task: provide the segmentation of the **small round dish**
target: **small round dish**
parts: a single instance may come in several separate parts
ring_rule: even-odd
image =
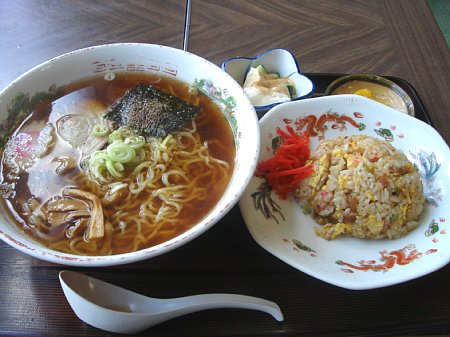
[[[288,124],[300,133],[310,130],[310,149],[314,150],[321,141],[336,137],[362,134],[386,140],[404,153],[419,170],[427,202],[420,217],[418,227],[399,239],[364,240],[351,237],[341,237],[329,241],[316,235],[314,230],[319,226],[310,215],[305,214],[292,195],[283,201],[274,193],[265,188],[261,178],[253,177],[241,198],[239,204],[244,221],[256,242],[273,255],[308,275],[337,286],[350,289],[368,289],[388,286],[414,279],[432,272],[446,265],[450,260],[450,237],[448,226],[450,211],[447,206],[450,196],[447,188],[450,184],[450,152],[446,143],[432,127],[415,118],[367,98],[356,95],[338,95],[309,99],[280,105],[272,109],[260,120],[261,149],[259,163],[273,157],[273,141],[278,126],[285,131]],[[319,118],[326,115],[331,118]],[[321,120],[326,122],[319,125]]]
[[[402,88],[393,82],[383,77],[370,74],[354,74],[341,77],[332,82],[326,89],[325,95],[350,94],[356,94],[370,98],[381,103],[404,113],[414,116],[415,112],[414,106],[412,100]]]
[[[295,93],[292,101],[304,99],[312,96],[315,89],[314,83],[307,77],[301,73],[295,56],[289,50],[278,48],[274,48],[261,53],[254,57],[234,57],[229,59],[222,63],[222,69],[237,81],[239,85],[243,86],[249,69],[262,65],[269,73],[276,73],[283,78],[291,78],[295,86]],[[260,106],[254,106],[257,112],[265,112],[283,102]]]

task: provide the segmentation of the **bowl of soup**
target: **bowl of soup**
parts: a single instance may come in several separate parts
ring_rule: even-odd
[[[396,110],[412,116],[416,115],[413,103],[411,99],[405,91],[399,86],[393,82],[383,77],[371,74],[353,74],[340,77],[331,83],[326,90],[325,95],[354,94],[368,98],[383,104]]]
[[[83,266],[106,266],[124,264],[150,258],[172,250],[194,239],[218,222],[236,203],[252,176],[259,154],[259,126],[254,108],[240,86],[227,73],[203,58],[174,48],[157,45],[128,43],[96,46],[64,54],[37,66],[15,80],[0,92],[0,146],[2,154],[0,192],[2,196],[0,207],[0,238],[9,245],[39,259],[61,264]]]

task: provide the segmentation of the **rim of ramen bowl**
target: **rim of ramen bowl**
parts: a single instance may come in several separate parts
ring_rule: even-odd
[[[203,64],[217,72],[221,77],[226,79],[227,89],[234,95],[238,94],[238,100],[246,116],[236,119],[236,128],[239,120],[245,119],[245,133],[238,130],[234,137],[236,143],[238,137],[244,137],[247,148],[251,148],[254,153],[241,154],[241,161],[238,160],[239,147],[236,147],[235,167],[227,188],[215,207],[204,219],[185,232],[163,243],[137,251],[120,254],[103,256],[86,256],[64,253],[47,248],[22,232],[12,221],[9,213],[0,208],[0,214],[11,223],[4,224],[0,222],[0,239],[9,245],[28,255],[50,262],[72,266],[94,267],[120,265],[139,261],[151,258],[173,250],[196,238],[213,226],[235,206],[250,180],[256,167],[260,149],[259,123],[254,107],[237,82],[218,66],[199,56],[176,48],[162,45],[139,43],[113,43],[82,48],[59,55],[37,65],[16,78],[0,91],[0,105],[3,97],[11,92],[18,94],[20,90],[13,92],[17,86],[37,72],[42,71],[52,64],[73,57],[100,49],[110,48],[118,50],[124,48],[130,48],[139,50],[144,53],[149,52],[153,47],[168,51],[177,57],[186,57]],[[81,76],[58,85],[69,84],[88,76]],[[187,83],[185,79],[178,78],[178,79]],[[238,177],[237,172],[241,173]]]

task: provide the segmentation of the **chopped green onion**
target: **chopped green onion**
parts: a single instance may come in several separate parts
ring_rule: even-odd
[[[114,141],[112,144],[108,145],[107,149],[106,147],[106,152],[110,159],[117,162],[122,163],[127,163],[131,161],[135,158],[136,153],[134,149],[128,145],[124,143],[118,141]]]
[[[89,169],[94,177],[95,177],[102,182],[107,182],[111,180],[111,178],[117,179],[121,179],[125,177],[125,166],[132,171],[135,166],[140,164],[146,160],[147,153],[144,147],[146,143],[145,138],[137,134],[131,129],[124,127],[116,130],[108,135],[108,144],[105,150],[97,151],[92,154],[88,162]]]
[[[114,178],[119,179],[123,178],[124,174],[123,173],[124,169],[123,165],[119,163],[115,163],[111,160],[106,160],[106,167],[108,171]]]
[[[144,137],[142,136],[135,136],[133,137],[127,137],[124,141],[124,143],[128,145],[135,150],[143,147],[144,146],[146,141]]]
[[[131,129],[126,127],[122,127],[112,132],[109,136],[109,142],[111,143],[115,141],[116,140],[124,140],[127,138],[136,136],[136,133]]]
[[[135,158],[129,163],[135,164],[139,164],[145,161],[147,155],[144,149],[142,148],[138,148],[140,149],[137,149],[135,153],[136,153]]]
[[[108,126],[106,125],[97,124],[93,127],[92,134],[93,135],[97,137],[103,137],[109,134],[110,130]]]

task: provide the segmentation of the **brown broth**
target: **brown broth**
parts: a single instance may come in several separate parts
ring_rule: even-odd
[[[218,186],[215,182],[209,181],[202,182],[208,189],[208,199],[199,201],[191,202],[184,207],[180,215],[180,223],[172,227],[169,235],[162,234],[147,242],[140,245],[138,249],[149,247],[161,243],[181,234],[203,219],[212,209],[223,194],[233,171],[235,152],[235,146],[231,129],[226,119],[220,110],[206,95],[200,94],[193,96],[189,91],[189,86],[175,79],[148,74],[136,74],[124,73],[117,74],[114,80],[108,81],[101,77],[97,77],[74,83],[64,88],[62,96],[50,102],[45,102],[36,107],[16,131],[15,134],[22,131],[41,126],[48,122],[54,125],[58,119],[67,114],[80,113],[87,111],[101,113],[128,90],[138,83],[148,83],[163,91],[200,106],[202,110],[196,119],[197,129],[203,141],[208,141],[210,154],[214,157],[225,161],[230,165],[228,178],[225,183]],[[65,228],[51,228],[45,233],[38,232],[29,225],[29,221],[23,214],[23,205],[32,195],[42,200],[47,200],[55,195],[59,195],[66,186],[75,186],[85,190],[90,188],[83,186],[78,186],[77,177],[85,174],[78,168],[68,174],[62,176],[55,173],[57,163],[51,162],[52,158],[59,156],[63,153],[68,154],[79,160],[80,154],[59,138],[56,144],[50,153],[36,160],[29,172],[21,175],[13,181],[8,180],[3,164],[2,169],[3,183],[14,183],[16,193],[14,197],[6,200],[6,204],[20,227],[31,236],[46,245],[65,239]],[[114,254],[127,252],[127,247],[123,247],[113,239],[111,246]],[[104,214],[114,213],[114,206],[104,206]],[[143,199],[147,198],[148,194],[144,193],[138,197]],[[130,211],[139,213],[139,207]],[[117,224],[113,224],[117,233]]]

